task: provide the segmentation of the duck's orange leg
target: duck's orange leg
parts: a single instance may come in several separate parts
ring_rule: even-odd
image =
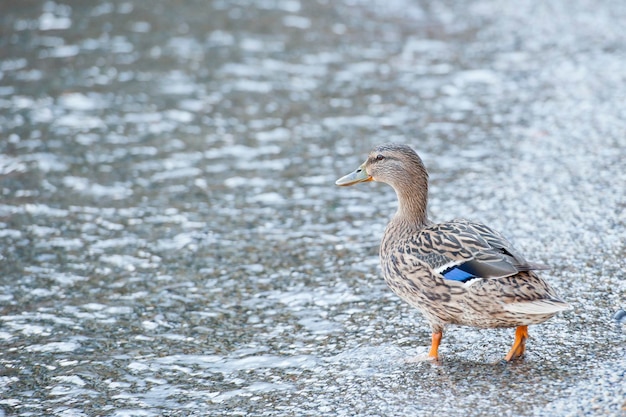
[[[435,332],[433,333],[432,334],[432,339],[431,346],[430,350],[428,354],[428,357],[434,359],[438,359],[438,348],[440,344],[442,337],[442,332]]]
[[[516,359],[520,357],[524,354],[525,350],[525,343],[528,337],[528,326],[524,325],[525,326],[519,326],[516,328],[515,339],[514,343],[511,349],[505,357],[505,361],[510,361]]]

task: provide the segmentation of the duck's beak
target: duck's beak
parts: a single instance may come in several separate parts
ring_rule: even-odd
[[[372,181],[373,180],[372,176],[368,174],[365,168],[365,162],[358,169],[351,173],[336,180],[335,184],[341,186],[347,186],[362,182]]]

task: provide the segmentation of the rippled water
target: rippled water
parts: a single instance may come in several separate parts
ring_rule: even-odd
[[[626,115],[626,8],[622,2],[462,2],[349,0],[335,1],[264,0],[155,2],[4,1],[0,12],[0,415],[32,416],[282,415],[626,415],[625,326],[611,317],[626,304],[625,263]],[[443,364],[405,362],[427,349],[430,328],[420,314],[397,300],[383,284],[378,269],[378,242],[395,205],[393,191],[382,184],[367,184],[340,190],[333,180],[357,167],[373,144],[388,141],[408,142],[421,153],[431,173],[431,215],[439,220],[463,216],[487,222],[513,239],[529,258],[553,266],[545,275],[575,309],[533,328],[525,359],[510,365],[499,363],[514,338],[510,330],[449,329],[442,344]]]

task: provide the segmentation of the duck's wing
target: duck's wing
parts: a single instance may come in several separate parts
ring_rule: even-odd
[[[500,278],[514,275],[520,272],[546,268],[545,266],[528,262],[511,244],[505,237],[484,225],[463,220],[455,221],[428,226],[415,236],[408,248],[411,254],[427,265],[435,272],[442,275],[445,279],[463,282],[469,281],[475,278]]]

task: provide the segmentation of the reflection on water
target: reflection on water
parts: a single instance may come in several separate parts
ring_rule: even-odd
[[[488,1],[463,4],[405,0],[381,1],[218,0],[209,2],[99,2],[7,1],[0,5],[0,415],[429,415],[436,410],[448,415],[567,415],[624,413],[624,327],[610,318],[625,305],[624,143],[626,50],[622,28],[626,7],[610,2],[496,4]],[[378,241],[395,206],[392,190],[378,183],[347,190],[334,187],[334,180],[360,163],[371,145],[388,141],[409,142],[420,151],[432,174],[430,211],[437,220],[463,216],[485,221],[509,235],[532,259],[554,266],[547,276],[576,309],[532,329],[526,360],[507,366],[498,363],[512,341],[511,331],[451,328],[444,340],[442,366],[405,361],[426,350],[430,331],[421,316],[393,297],[378,273]]]

